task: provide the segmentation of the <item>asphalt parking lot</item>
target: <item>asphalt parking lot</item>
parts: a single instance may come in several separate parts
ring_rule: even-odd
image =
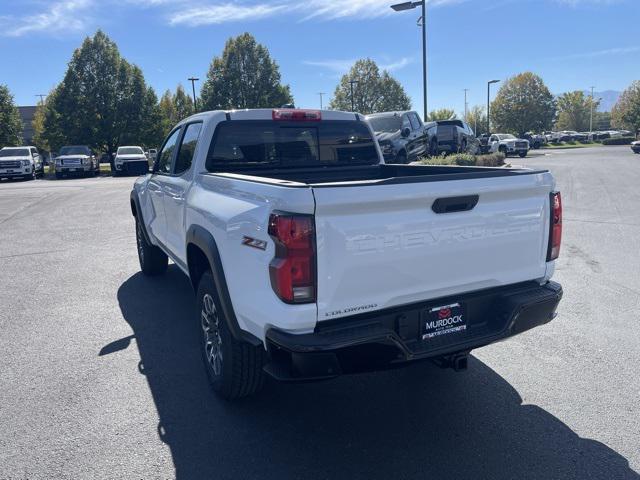
[[[0,183],[0,333],[0,479],[73,478],[226,478],[640,479],[640,323],[640,254],[640,157],[624,146],[547,152],[515,163],[552,169],[564,198],[564,240],[556,277],[564,286],[565,296],[556,321],[511,340],[476,351],[466,373],[454,373],[421,363],[406,369],[343,378],[318,384],[269,384],[261,395],[233,405],[213,397],[201,364],[193,296],[186,278],[173,265],[165,277],[150,280],[139,273],[129,199],[132,177]]]

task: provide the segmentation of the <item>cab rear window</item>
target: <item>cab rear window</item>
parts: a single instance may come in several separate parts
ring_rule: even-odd
[[[330,166],[376,164],[379,162],[374,141],[364,122],[350,121],[324,121],[315,123],[297,122],[253,121],[226,121],[218,125],[207,156],[206,167],[209,172],[262,168]]]

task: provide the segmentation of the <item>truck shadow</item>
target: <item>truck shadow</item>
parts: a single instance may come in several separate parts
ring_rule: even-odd
[[[139,373],[146,375],[159,415],[158,435],[171,449],[177,479],[204,478],[490,478],[494,479],[587,478],[640,479],[624,457],[598,441],[582,438],[544,409],[534,405],[523,405],[517,390],[481,361],[471,357],[468,372],[460,375],[423,363],[399,370],[342,378],[329,382],[306,384],[286,384],[268,383],[261,395],[233,404],[216,399],[210,388],[200,357],[193,293],[186,277],[173,265],[165,277],[150,280],[137,273],[122,284],[117,294],[122,314],[135,333],[103,347],[101,356],[129,347],[134,337],[140,354]]]

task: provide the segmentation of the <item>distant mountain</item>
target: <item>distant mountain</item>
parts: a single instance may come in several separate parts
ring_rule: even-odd
[[[617,102],[622,92],[610,90],[600,92],[594,92],[594,99],[601,99],[600,104],[598,111],[603,112],[610,112],[613,107]],[[585,90],[585,95],[591,96],[591,92]]]

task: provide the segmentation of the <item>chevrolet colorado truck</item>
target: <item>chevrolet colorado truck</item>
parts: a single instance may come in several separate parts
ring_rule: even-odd
[[[199,347],[214,390],[228,400],[256,393],[267,374],[283,381],[308,381],[385,368],[425,359],[456,370],[466,369],[468,352],[552,321],[563,292],[560,285],[551,281],[562,235],[562,203],[552,175],[545,170],[444,166],[386,165],[369,123],[358,113],[288,109],[202,112],[182,121],[172,130],[159,151],[152,172],[136,180],[129,201],[135,221],[138,257],[143,275],[161,275],[167,270],[169,259],[187,275],[196,294],[197,315],[192,326],[199,331]]]

